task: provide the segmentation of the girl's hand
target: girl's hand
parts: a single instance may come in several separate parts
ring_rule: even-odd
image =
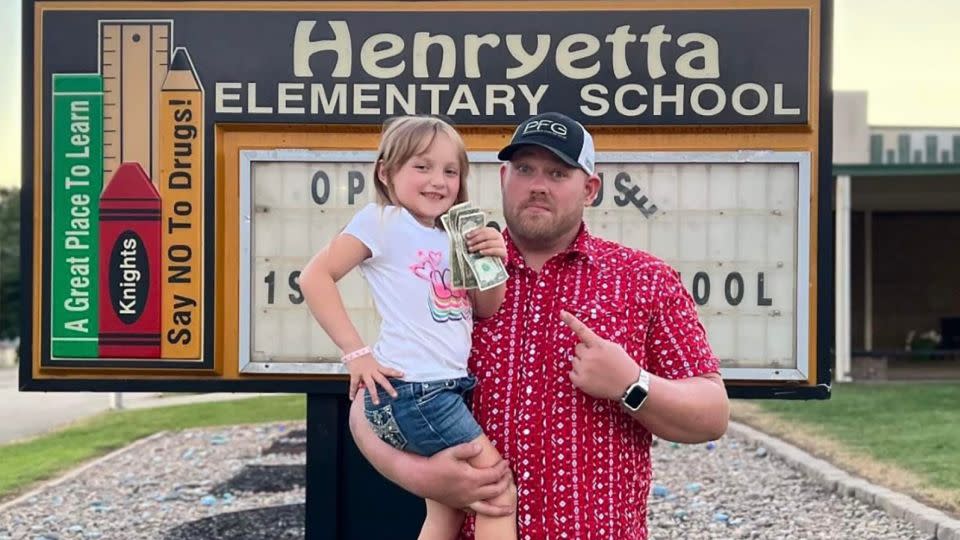
[[[468,251],[472,252],[476,252],[482,255],[499,257],[506,263],[507,251],[505,241],[501,232],[494,228],[490,227],[484,227],[468,231],[465,235],[467,242]]]
[[[403,377],[403,373],[397,370],[380,365],[370,353],[360,357],[346,363],[350,376],[349,400],[353,400],[360,384],[363,384],[366,390],[370,395],[372,401],[375,405],[379,404],[378,392],[376,387],[377,383],[393,397],[397,398],[397,393],[386,377]]]

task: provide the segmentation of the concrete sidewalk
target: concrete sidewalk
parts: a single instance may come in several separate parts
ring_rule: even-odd
[[[18,388],[19,367],[2,367],[0,371],[0,445],[19,440],[35,437],[64,427],[78,420],[106,411],[110,409],[110,393],[80,392],[20,392]],[[216,393],[172,396],[156,393],[122,393],[122,408],[136,409],[174,405],[218,401],[244,399],[267,394]]]
[[[731,420],[727,434],[738,436],[751,441],[758,446],[762,446],[779,457],[830,492],[836,492],[844,496],[853,497],[870,505],[878,507],[893,517],[907,521],[926,534],[928,539],[943,540],[960,540],[960,521],[940,510],[919,502],[910,496],[873,483],[865,479],[849,473],[787,442],[746,425]]]

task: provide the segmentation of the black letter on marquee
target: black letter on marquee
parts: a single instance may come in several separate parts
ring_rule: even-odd
[[[727,275],[725,283],[725,298],[729,305],[736,306],[742,301],[744,294],[744,284],[742,276],[739,272],[733,272]],[[737,284],[737,292],[736,296],[732,295],[731,286],[735,280]]]
[[[348,205],[354,205],[355,195],[363,192],[364,188],[364,175],[359,171],[349,171],[348,176]]]
[[[272,269],[264,278],[264,282],[268,284],[267,301],[268,304],[274,304],[274,299],[275,273]]]
[[[625,172],[619,172],[615,179],[615,188],[621,195],[615,196],[614,200],[618,206],[623,207],[630,203],[637,207],[646,218],[649,218],[655,214],[658,209],[656,205],[651,205],[647,208],[648,197],[641,195],[638,199],[637,195],[640,191],[639,186],[631,186],[631,177]]]
[[[299,285],[299,278],[301,272],[298,270],[293,272],[289,275],[288,282],[290,288],[296,292],[296,295],[290,293],[288,297],[292,303],[296,305],[300,304],[305,300]]]
[[[319,170],[313,175],[311,186],[311,194],[314,202],[319,205],[324,205],[329,196],[330,192],[329,177],[324,171]],[[322,196],[318,190],[318,183],[322,180],[323,184],[323,193]]]
[[[628,189],[631,181],[630,176],[624,172],[619,172],[615,178],[615,189],[623,195],[614,196],[614,200],[617,206],[623,207],[627,205],[630,201],[626,192],[635,193]],[[639,188],[633,187],[638,191],[639,191]]]
[[[765,297],[764,288],[765,280],[765,276],[763,272],[758,273],[758,306],[772,306],[772,299]]]
[[[693,283],[692,292],[696,303],[701,306],[706,304],[709,299],[710,293],[710,283],[708,274],[704,272],[697,272],[693,279]]]

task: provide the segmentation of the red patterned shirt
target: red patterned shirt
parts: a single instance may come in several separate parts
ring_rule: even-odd
[[[672,379],[692,377],[720,370],[697,316],[695,304],[672,267],[648,254],[590,235],[584,226],[569,249],[551,258],[538,273],[529,268],[506,233],[510,274],[504,304],[494,317],[475,321],[470,368],[480,381],[474,393],[473,411],[485,433],[511,465],[518,488],[519,539],[597,539],[642,540],[646,538],[646,509],[651,477],[650,433],[621,409],[618,403],[593,398],[576,389],[569,378],[570,356],[578,340],[559,318],[560,309],[570,311],[602,337],[620,344],[642,367],[659,376]],[[468,519],[462,538],[473,539],[473,521]]]

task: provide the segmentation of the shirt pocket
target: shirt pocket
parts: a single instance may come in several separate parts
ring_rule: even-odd
[[[625,345],[633,333],[631,326],[630,317],[625,304],[620,299],[599,300],[590,298],[561,307],[576,317],[601,338],[620,344]],[[574,345],[579,341],[570,329],[564,325],[563,342],[569,341]]]

